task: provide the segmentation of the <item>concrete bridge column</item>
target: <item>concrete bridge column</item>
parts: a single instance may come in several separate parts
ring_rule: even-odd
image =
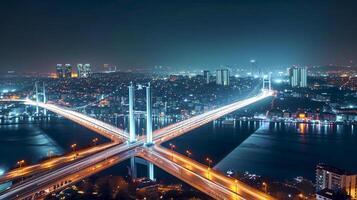
[[[46,103],[47,102],[46,93],[45,86],[45,82],[43,82],[43,103]],[[45,116],[47,115],[47,109],[46,111],[45,107],[43,111]]]
[[[155,181],[154,174],[154,167],[153,163],[152,163],[148,161],[148,166],[147,164],[148,170],[148,178],[153,181]]]
[[[135,160],[135,157],[131,157],[130,159],[131,169],[130,168],[131,172],[131,175],[132,179],[138,178],[137,177],[137,172]]]
[[[149,82],[148,85],[146,88],[146,95],[147,103],[146,108],[147,112],[146,129],[146,145],[151,145],[153,143],[152,138],[152,104],[151,87]]]
[[[135,128],[134,108],[134,87],[132,83],[131,83],[129,87],[129,142],[134,142],[136,141]]]
[[[36,98],[35,96],[36,100],[36,115],[40,114],[39,113],[39,105],[38,107],[39,100],[39,96],[38,85],[37,81],[35,82],[35,86]]]

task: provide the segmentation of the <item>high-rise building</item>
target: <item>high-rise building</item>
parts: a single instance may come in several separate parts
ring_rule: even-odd
[[[72,76],[72,66],[69,64],[61,65],[63,64],[57,64],[56,67],[57,77],[60,78],[71,78]]]
[[[203,76],[207,85],[208,84],[210,83],[210,71],[206,70],[203,71]]]
[[[65,64],[63,69],[64,73],[64,78],[71,78],[72,76],[72,68],[71,64]]]
[[[294,66],[288,69],[289,74],[289,78],[290,84],[292,87],[307,87],[307,68],[305,67],[298,67]]]
[[[225,86],[229,85],[229,79],[230,75],[229,74],[229,70],[227,69],[220,69],[222,70],[217,70],[216,73],[216,84],[220,85],[224,85]]]
[[[90,64],[77,64],[78,76],[80,78],[88,78],[91,74],[91,68]]]
[[[316,191],[320,191],[327,188],[328,189],[335,191],[340,190],[344,191],[349,195],[350,195],[352,199],[357,199],[357,174],[353,174],[344,170],[339,169],[334,167],[323,164],[318,164],[316,167]]]
[[[63,65],[61,64],[57,64],[56,67],[56,71],[58,79],[59,78],[63,78],[64,77],[63,70]]]

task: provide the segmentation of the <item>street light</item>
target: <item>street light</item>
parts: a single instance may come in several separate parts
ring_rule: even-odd
[[[207,163],[208,161],[208,164],[209,168],[208,166],[209,170],[211,167],[211,163],[213,162],[210,158],[206,158]]]
[[[25,160],[19,160],[21,161],[17,161],[17,163],[19,166],[19,168],[21,168],[25,162]]]
[[[267,193],[267,188],[268,186],[266,182],[263,182],[262,184],[264,188],[265,193]]]
[[[234,180],[236,188],[236,193],[238,193],[238,180],[236,179]]]
[[[72,144],[71,147],[74,153],[74,157],[73,155],[74,158],[73,159],[77,158],[76,157],[76,152],[75,154],[77,144]]]
[[[192,154],[192,152],[188,150],[186,150],[186,153],[189,158]]]
[[[16,163],[19,165],[20,172],[22,172],[22,168],[21,168],[25,162],[25,160],[21,160]],[[23,180],[23,176],[21,176],[21,183]]]
[[[171,143],[169,144],[172,152],[172,160],[174,160],[174,149],[177,147],[173,144]]]
[[[95,147],[96,145],[99,140],[98,138],[94,138],[93,140],[92,138],[92,141],[94,145]]]

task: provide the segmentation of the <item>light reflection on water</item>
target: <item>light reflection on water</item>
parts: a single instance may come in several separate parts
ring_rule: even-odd
[[[316,124],[294,123],[265,123],[263,125],[221,161],[215,167],[224,172],[230,169],[242,172],[247,171],[258,174],[283,179],[292,178],[298,176],[303,176],[314,180],[315,169],[316,163],[323,162],[344,169],[353,171],[357,171],[357,160],[347,156],[349,154],[355,154],[355,147],[357,144],[357,136],[356,131],[353,125],[332,125]]]

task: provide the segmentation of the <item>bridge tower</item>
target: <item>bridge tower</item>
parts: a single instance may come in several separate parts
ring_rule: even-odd
[[[36,115],[40,114],[39,113],[39,105],[38,107],[39,99],[39,94],[38,87],[38,83],[36,80],[35,85],[35,91],[36,95],[35,93],[36,105]]]
[[[47,103],[47,100],[45,86],[45,82],[43,82],[43,89],[42,87],[43,91],[42,90],[43,97],[43,103]],[[45,117],[47,114],[47,110],[45,109],[43,110]]]
[[[135,126],[134,109],[134,87],[131,81],[129,88],[129,142],[131,142],[131,143],[136,141]]]
[[[146,88],[146,101],[147,99],[146,106],[147,115],[146,126],[146,145],[151,145],[153,143],[152,128],[152,102],[151,87],[149,82],[148,85]]]
[[[271,73],[267,74],[269,75],[263,75],[263,85],[262,90],[266,90],[271,91]]]

